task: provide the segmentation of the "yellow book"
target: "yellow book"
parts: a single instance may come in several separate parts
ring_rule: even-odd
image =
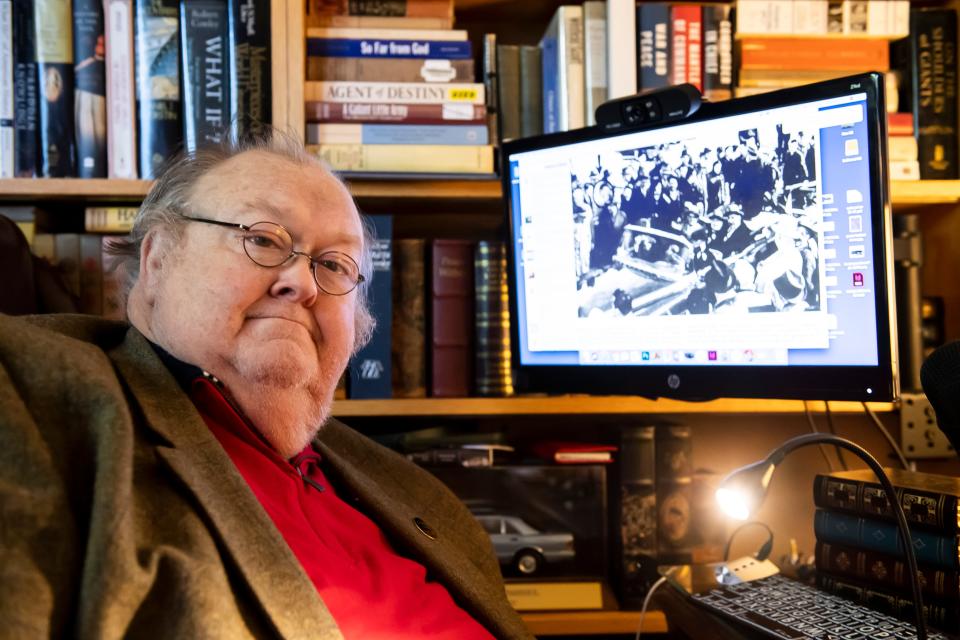
[[[377,172],[453,173],[487,174],[493,172],[493,147],[488,145],[385,145],[332,144],[328,145],[308,145],[306,149],[322,158],[336,171]]]
[[[96,233],[126,233],[131,230],[138,211],[137,207],[86,207],[85,212],[85,231]]]
[[[508,600],[516,611],[577,610],[595,610],[603,608],[603,592],[602,583],[598,581],[577,581],[575,582],[514,582],[506,583],[506,592]]]

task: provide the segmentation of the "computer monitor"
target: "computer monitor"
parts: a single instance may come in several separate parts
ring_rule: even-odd
[[[503,146],[503,183],[510,228],[510,283],[514,359],[520,390],[706,399],[718,397],[890,400],[897,396],[895,336],[892,294],[891,225],[887,178],[886,126],[882,75],[871,73],[702,106],[691,118],[663,126],[610,134],[596,127],[506,142]]]

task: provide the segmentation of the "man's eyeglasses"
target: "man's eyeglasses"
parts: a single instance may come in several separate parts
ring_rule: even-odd
[[[343,253],[336,251],[330,251],[314,256],[293,249],[293,240],[289,232],[281,225],[267,221],[246,225],[183,215],[188,220],[238,229],[243,232],[243,246],[246,254],[257,265],[270,268],[280,266],[297,256],[306,257],[310,262],[311,270],[318,288],[327,294],[340,296],[350,293],[365,279],[354,259]]]

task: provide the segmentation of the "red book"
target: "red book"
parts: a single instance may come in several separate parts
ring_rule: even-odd
[[[431,395],[435,397],[462,397],[470,395],[470,384],[473,379],[473,360],[472,347],[473,325],[473,242],[464,240],[435,239],[431,245],[431,336],[430,347]]]
[[[674,63],[673,74],[674,82],[678,84],[686,82],[692,84],[702,91],[703,83],[702,52],[702,15],[700,5],[674,5],[671,9],[671,19],[673,27],[673,41]]]
[[[430,124],[484,124],[486,120],[486,109],[484,105],[453,103],[425,104],[419,105],[380,103],[338,103],[319,101],[306,101],[305,106],[306,122],[332,122]]]
[[[914,136],[913,113],[904,113],[896,112],[887,114],[888,120],[888,135],[893,136]]]
[[[589,443],[557,441],[542,441],[534,444],[532,448],[535,455],[549,461],[562,464],[587,464],[610,463],[613,459],[612,453],[617,450],[617,446]]]

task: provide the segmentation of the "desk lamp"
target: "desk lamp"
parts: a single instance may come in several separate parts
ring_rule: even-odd
[[[918,640],[926,640],[927,636],[916,559],[906,518],[901,504],[889,479],[878,462],[868,451],[851,441],[829,434],[803,434],[788,440],[772,451],[765,459],[740,468],[730,473],[721,483],[716,492],[716,497],[720,507],[730,517],[745,521],[762,503],[777,465],[791,452],[802,447],[815,444],[832,444],[848,450],[860,457],[867,464],[877,477],[895,514],[910,576]]]

